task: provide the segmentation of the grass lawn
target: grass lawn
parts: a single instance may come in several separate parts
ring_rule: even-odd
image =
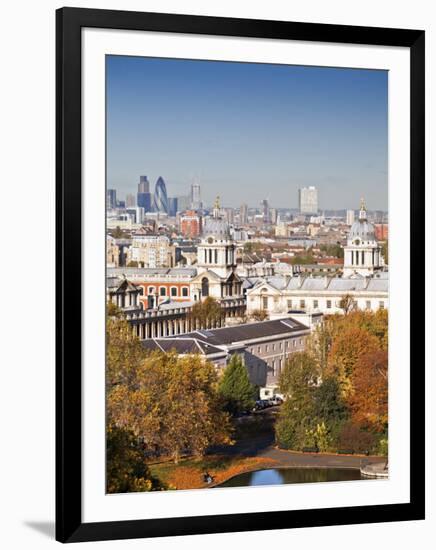
[[[223,482],[233,476],[249,471],[258,469],[274,467],[278,463],[275,460],[266,458],[235,456],[230,456],[212,455],[197,459],[190,458],[181,460],[177,465],[172,462],[163,462],[149,465],[152,475],[160,480],[170,488],[175,489],[195,489],[209,487]],[[208,472],[213,478],[213,484],[206,484],[203,479],[203,473]]]

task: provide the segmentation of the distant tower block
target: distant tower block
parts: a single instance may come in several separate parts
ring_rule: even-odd
[[[318,213],[318,191],[314,186],[299,188],[299,204],[300,214],[307,215],[313,215]]]
[[[191,208],[194,210],[198,210],[202,208],[201,196],[200,185],[194,182],[191,186]]]

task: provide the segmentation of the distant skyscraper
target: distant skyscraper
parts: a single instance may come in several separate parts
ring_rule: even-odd
[[[201,209],[202,205],[201,202],[200,185],[195,183],[194,182],[191,186],[191,208],[195,210]]]
[[[150,184],[148,180],[147,176],[140,176],[140,181],[138,185],[138,193],[150,193]]]
[[[299,189],[299,208],[301,214],[317,214],[318,210],[318,195],[317,190],[314,186],[310,186]]]
[[[168,214],[173,217],[176,216],[178,209],[178,198],[176,197],[169,197],[168,200]]]
[[[108,189],[107,192],[107,209],[112,209],[116,208],[117,204],[116,194],[116,190],[114,189]]]
[[[276,208],[272,208],[271,207],[270,212],[271,223],[275,225],[277,223],[278,213],[277,209]]]
[[[126,208],[131,208],[136,207],[136,198],[134,194],[127,194],[126,197]]]
[[[226,219],[229,224],[233,224],[234,222],[234,209],[232,208],[226,208],[225,211],[226,215]]]
[[[157,181],[155,186],[154,201],[154,208],[155,212],[165,213],[169,212],[167,195],[166,186],[164,181],[162,177],[159,177]]]
[[[353,210],[347,210],[346,215],[346,224],[350,226],[353,225],[353,224],[355,220],[355,211]]]
[[[263,218],[264,223],[270,223],[270,219],[269,204],[267,199],[263,199],[261,202],[261,203]]]
[[[240,207],[240,223],[243,224],[247,224],[248,222],[248,209],[247,204],[242,204]]]
[[[140,176],[140,181],[138,185],[137,200],[137,206],[144,208],[144,212],[148,212],[152,210],[152,203],[150,189],[150,185],[147,176]]]

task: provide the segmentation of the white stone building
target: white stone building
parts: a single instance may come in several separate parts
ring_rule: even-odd
[[[221,302],[227,300],[240,301],[241,311],[245,304],[242,289],[242,281],[236,272],[236,258],[235,245],[229,230],[229,225],[225,219],[221,217],[219,203],[217,198],[212,218],[207,218],[203,232],[203,237],[198,247],[197,254],[197,275],[191,280],[191,295],[194,300],[201,300],[210,296]]]
[[[344,248],[344,262],[343,277],[349,277],[357,274],[365,276],[372,275],[384,265],[383,259],[381,253],[381,248],[375,236],[375,230],[374,225],[367,220],[367,213],[365,205],[362,199],[358,218],[351,226],[348,236],[346,245]]]
[[[271,315],[283,314],[297,310],[319,312],[327,314],[342,313],[341,303],[342,299],[348,296],[353,300],[353,307],[363,310],[369,310],[388,309],[388,275],[385,271],[373,277],[365,277],[358,275],[349,278],[300,276],[292,277],[278,275],[261,279],[251,288],[247,290],[247,315],[249,316],[256,310],[265,310]]]

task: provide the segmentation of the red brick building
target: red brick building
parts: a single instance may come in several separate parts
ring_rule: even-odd
[[[183,236],[192,238],[200,236],[202,232],[202,217],[194,211],[190,210],[185,212],[180,219],[180,230]]]

